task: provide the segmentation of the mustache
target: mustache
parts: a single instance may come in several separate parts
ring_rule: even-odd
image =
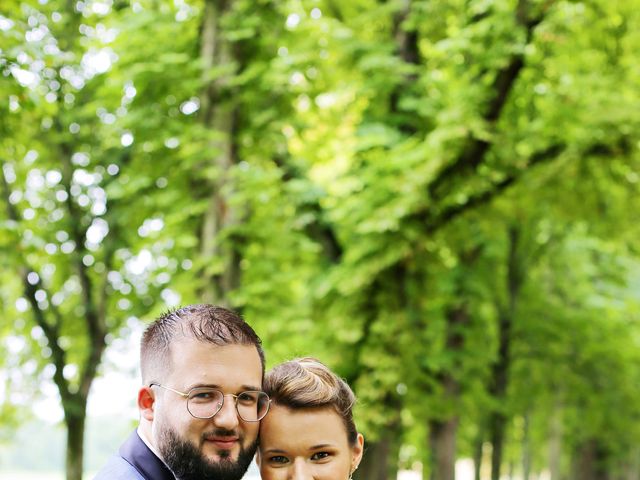
[[[233,437],[244,438],[238,431],[234,430],[230,430],[222,428],[216,428],[216,429],[202,434],[202,438],[221,437]]]

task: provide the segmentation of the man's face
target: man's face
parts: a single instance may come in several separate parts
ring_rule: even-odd
[[[171,369],[162,381],[163,385],[185,393],[195,387],[211,387],[219,390],[225,395],[222,409],[211,419],[196,419],[187,411],[187,399],[171,391],[155,387],[154,415],[152,429],[153,444],[169,467],[173,470],[177,477],[183,480],[201,478],[208,475],[223,480],[240,480],[250,463],[256,448],[259,422],[244,422],[237,414],[234,398],[226,394],[236,394],[249,390],[261,390],[262,366],[255,346],[241,345],[218,346],[188,338],[184,338],[171,345]]]

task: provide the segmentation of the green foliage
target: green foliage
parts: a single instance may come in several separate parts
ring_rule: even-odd
[[[640,435],[634,421],[638,416],[638,242],[637,202],[640,88],[636,53],[640,47],[638,2],[504,0],[427,2],[235,1],[215,17],[220,35],[215,41],[205,35],[206,1],[79,2],[11,0],[0,5],[0,159],[6,184],[0,199],[0,308],[6,321],[0,325],[2,377],[18,394],[6,396],[2,419],[14,418],[9,405],[21,402],[56,371],[55,350],[36,314],[57,327],[71,392],[80,387],[84,362],[95,345],[87,319],[87,292],[103,316],[107,342],[169,306],[202,301],[204,291],[231,266],[239,272],[237,285],[215,300],[236,306],[263,336],[270,364],[298,355],[318,355],[352,383],[358,395],[357,419],[368,439],[375,441],[400,424],[402,465],[428,460],[427,441],[433,421],[458,420],[459,456],[470,456],[486,434],[487,418],[497,414],[506,418],[506,461],[514,462],[530,447],[534,469],[545,469],[552,419],[561,419],[565,475],[585,444],[605,445],[605,463],[612,472],[627,464]],[[505,318],[511,326],[504,392],[495,387]],[[232,217],[213,240],[219,256],[206,253],[206,222]],[[27,284],[37,289],[30,300]]]

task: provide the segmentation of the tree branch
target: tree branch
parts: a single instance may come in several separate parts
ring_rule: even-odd
[[[81,221],[82,211],[77,208],[71,192],[71,187],[74,169],[71,163],[72,149],[64,140],[59,146],[62,166],[62,178],[61,185],[65,188],[67,195],[65,203],[70,225],[71,236],[76,246],[74,255],[74,262],[80,280],[82,301],[85,311],[85,317],[91,342],[103,343],[106,333],[104,325],[100,324],[95,303],[92,296],[92,282],[87,268],[83,263],[82,258],[85,251],[85,241],[88,225],[83,226]],[[63,130],[60,121],[56,120],[56,126],[61,135]]]
[[[305,225],[305,229],[310,238],[314,240],[321,246],[325,256],[330,262],[335,263],[339,261],[343,253],[343,249],[338,239],[332,226],[327,220],[323,209],[319,202],[314,199],[314,201],[304,203],[301,207],[301,213],[312,213],[314,221]],[[306,177],[296,166],[287,161],[281,156],[275,156],[273,160],[282,173],[282,181],[289,182],[293,180],[301,180]]]
[[[83,262],[83,255],[86,251],[85,242],[88,225],[83,225],[81,220],[83,213],[75,204],[71,190],[74,169],[71,160],[74,151],[67,142],[63,141],[58,145],[62,167],[62,179],[61,184],[66,191],[67,195],[65,206],[70,220],[69,225],[70,235],[76,246],[73,256],[73,260],[80,282],[81,299],[84,309],[84,315],[89,337],[88,346],[89,352],[81,370],[78,394],[87,398],[91,384],[101,360],[102,354],[106,346],[106,325],[103,318],[99,315],[97,307],[93,297],[93,283],[89,274],[88,268]],[[64,129],[58,116],[54,122],[59,134],[62,136]]]
[[[63,370],[66,365],[66,353],[59,343],[60,339],[59,324],[52,325],[46,320],[45,313],[40,307],[36,298],[36,292],[41,285],[39,280],[34,286],[28,280],[29,273],[36,271],[24,265],[21,269],[21,277],[25,294],[32,308],[35,322],[43,331],[47,340],[52,353],[53,363],[55,367],[54,377],[54,381],[58,387],[64,406],[72,397],[69,381],[64,376]]]
[[[71,398],[71,393],[69,387],[69,383],[63,374],[63,370],[66,364],[66,353],[60,345],[59,323],[50,324],[45,317],[45,313],[39,306],[36,297],[36,293],[41,284],[40,276],[37,281],[33,285],[28,278],[30,273],[35,273],[35,269],[31,268],[24,260],[20,271],[20,276],[23,286],[24,293],[32,308],[35,322],[42,330],[46,338],[52,353],[53,363],[55,368],[54,377],[54,381],[58,387],[63,403],[67,401]],[[8,183],[4,174],[4,166],[6,162],[2,161],[0,168],[0,177],[3,195],[6,205],[8,218],[14,222],[19,223],[20,218],[17,210],[10,201],[10,188]]]
[[[456,160],[441,170],[436,178],[429,186],[429,196],[433,199],[443,199],[448,192],[447,185],[455,178],[476,170],[482,164],[491,145],[488,140],[469,137]],[[488,103],[482,116],[485,123],[492,127],[497,123],[518,78],[525,64],[522,50],[513,54],[505,67],[497,72],[491,89],[494,93],[492,100]],[[543,20],[546,9],[541,14],[534,18],[528,18],[529,5],[527,0],[520,0],[516,9],[516,21],[525,30],[526,44],[530,43],[535,29]]]
[[[534,165],[552,160],[558,157],[565,149],[564,145],[557,144],[537,153],[531,158],[527,166],[517,170],[507,175],[503,178],[490,184],[488,188],[469,197],[467,201],[459,204],[449,205],[437,213],[429,216],[426,211],[416,217],[421,218],[424,223],[428,233],[433,233],[443,226],[464,213],[480,206],[486,204],[507,188],[513,184]]]
[[[470,196],[468,200],[463,203],[451,205],[432,215],[427,211],[423,211],[414,215],[412,219],[424,223],[426,233],[433,233],[454,219],[468,211],[486,204],[507,188],[515,183],[535,165],[552,161],[566,151],[567,147],[563,144],[555,144],[533,155],[526,166],[510,173],[501,179],[492,183],[482,191]],[[606,144],[600,143],[594,144],[579,155],[583,158],[593,156],[608,156],[619,154],[621,149],[629,148],[626,137],[622,137],[617,144]]]
[[[403,0],[402,10],[393,17],[393,33],[396,45],[396,54],[406,65],[418,65],[420,60],[418,41],[418,32],[414,29],[408,30],[403,28],[403,24],[410,14],[412,4],[411,0]],[[400,101],[408,86],[416,81],[417,76],[414,72],[404,76],[402,83],[398,84],[391,93],[389,101],[391,115],[394,116],[400,113]],[[409,135],[416,133],[416,128],[408,122],[409,118],[404,118],[399,125],[400,130]]]

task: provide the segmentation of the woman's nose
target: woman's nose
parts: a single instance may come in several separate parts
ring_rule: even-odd
[[[293,474],[290,478],[290,480],[313,480],[312,472],[310,466],[306,463],[304,459],[296,459],[293,464]]]

